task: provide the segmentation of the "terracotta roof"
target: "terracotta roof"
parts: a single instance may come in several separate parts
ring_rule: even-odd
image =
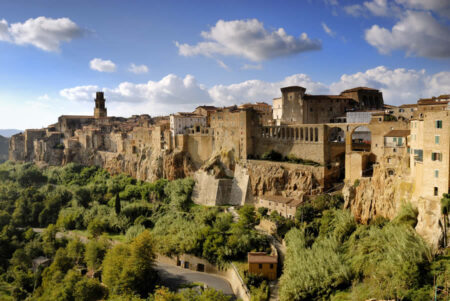
[[[450,102],[447,100],[438,100],[435,98],[431,98],[433,99],[421,99],[417,102],[419,106],[420,105],[445,105]]]
[[[341,94],[347,92],[354,92],[362,90],[375,91],[380,91],[377,89],[366,87],[356,87],[354,88],[348,89],[341,92]]]
[[[249,252],[248,255],[248,263],[275,263],[275,265],[278,261],[278,260],[277,256],[266,255],[268,254],[264,252]]]
[[[396,106],[387,104],[384,104],[384,108],[388,109],[391,108],[396,108]]]
[[[207,111],[214,111],[218,109],[218,108],[214,106],[210,106],[202,105],[204,106],[200,106],[195,109],[197,109],[201,108],[206,110]]]
[[[410,130],[391,130],[391,131],[387,133],[384,137],[408,137],[406,136],[410,135]]]
[[[417,107],[417,104],[402,104],[404,105],[400,105],[399,108],[413,108]]]
[[[178,112],[173,115],[187,117],[204,118],[205,116],[194,113],[186,112]]]

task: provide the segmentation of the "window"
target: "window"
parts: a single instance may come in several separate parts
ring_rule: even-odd
[[[415,149],[414,152],[414,157],[415,161],[422,162],[423,162],[423,150],[421,149]]]
[[[435,170],[434,173],[434,177],[437,178],[439,177],[439,170]]]
[[[258,264],[259,269],[262,269],[262,264]]]
[[[435,137],[435,144],[440,144],[440,137],[441,136],[437,135]]]
[[[274,267],[274,265],[272,264],[270,264],[270,269],[273,269]]]
[[[431,156],[431,160],[434,161],[442,161],[442,154],[437,152],[432,152]]]
[[[442,120],[436,120],[435,122],[435,126],[437,129],[441,129],[442,127]]]
[[[434,187],[434,196],[438,196],[439,192],[438,194],[438,187]]]

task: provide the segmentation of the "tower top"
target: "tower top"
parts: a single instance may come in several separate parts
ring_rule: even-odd
[[[107,116],[107,110],[105,106],[105,101],[106,101],[104,97],[104,92],[96,92],[95,104],[94,115],[95,118],[106,118]]]

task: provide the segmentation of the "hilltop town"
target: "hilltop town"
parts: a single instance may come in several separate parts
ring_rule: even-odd
[[[379,216],[392,219],[406,200],[418,208],[418,223],[415,230],[436,248],[443,240],[443,230],[440,224],[440,199],[450,188],[450,95],[443,95],[396,107],[384,103],[382,93],[376,89],[361,87],[346,90],[338,95],[309,95],[303,86],[281,87],[281,97],[273,99],[272,105],[261,102],[226,107],[200,106],[192,112],[180,112],[162,117],[152,117],[148,115],[137,115],[127,118],[108,116],[103,92],[97,92],[93,116],[60,115],[58,122],[42,129],[30,129],[13,136],[10,141],[9,159],[13,161],[32,162],[42,165],[63,165],[72,162],[103,167],[114,174],[123,172],[141,180],[153,181],[160,178],[175,179],[190,176],[196,180],[192,199],[197,203],[207,205],[230,204],[234,205],[253,204],[275,210],[287,218],[293,218],[296,206],[306,199],[319,194],[341,190],[345,199],[345,207],[349,208],[358,221],[367,223]]]

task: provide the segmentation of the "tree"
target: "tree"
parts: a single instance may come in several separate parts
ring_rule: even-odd
[[[103,281],[108,287],[110,291],[113,295],[117,295],[125,293],[130,294],[138,294],[145,298],[152,291],[156,281],[156,274],[153,268],[153,263],[155,259],[154,247],[154,243],[149,231],[145,230],[129,245],[121,244],[115,246],[108,251],[103,262]]]
[[[115,200],[115,211],[117,215],[119,215],[121,211],[121,205],[120,200],[119,193],[116,193]]]
[[[239,209],[239,224],[245,228],[252,228],[256,225],[257,221],[255,210],[254,206],[250,205],[244,205],[243,207]]]
[[[103,236],[96,240],[90,240],[86,245],[85,254],[84,258],[88,268],[96,271],[100,268],[106,253],[110,246],[109,240]]]
[[[68,244],[66,248],[67,252],[67,256],[71,258],[75,264],[76,266],[80,263],[83,258],[84,253],[85,251],[85,247],[83,243],[77,238],[71,240]]]

